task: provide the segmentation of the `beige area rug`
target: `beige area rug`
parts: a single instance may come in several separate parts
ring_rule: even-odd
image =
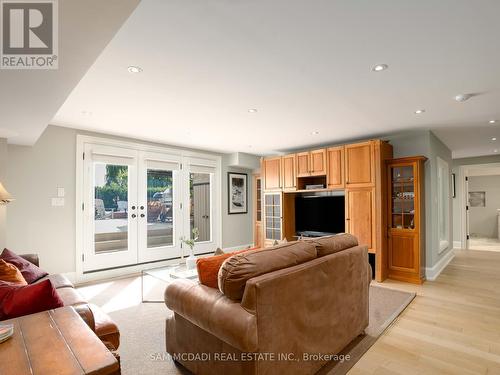
[[[134,277],[119,280],[100,283],[79,288],[80,292],[91,302],[100,306],[115,320],[121,330],[121,345],[119,350],[121,357],[122,375],[174,374],[190,374],[187,370],[175,365],[165,351],[165,318],[173,313],[162,303],[141,303],[141,277]],[[354,340],[342,353],[351,357],[349,361],[327,364],[318,374],[332,374],[336,375],[345,374],[373,344],[382,333],[409,304],[414,299],[415,294],[374,286],[370,287],[370,322],[365,335]],[[156,287],[156,298],[160,298],[165,285],[159,284],[154,288],[150,288],[150,299]]]

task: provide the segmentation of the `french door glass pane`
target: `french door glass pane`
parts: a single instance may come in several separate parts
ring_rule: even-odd
[[[147,244],[148,248],[160,247],[173,245],[173,171],[148,169],[147,172]]]
[[[123,251],[128,250],[128,189],[129,185],[128,174],[128,166],[102,163],[94,163],[94,248],[96,254]]]
[[[207,173],[190,173],[189,186],[190,184],[190,227],[191,237],[193,240],[193,236],[192,232],[194,228],[198,228],[199,236],[196,242],[211,241],[211,201],[210,203],[211,195],[211,174]]]

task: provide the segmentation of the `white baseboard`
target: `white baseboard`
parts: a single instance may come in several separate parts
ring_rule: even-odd
[[[462,244],[461,241],[453,241],[453,248],[456,249],[460,249],[462,248]]]
[[[241,250],[252,247],[255,245],[252,243],[248,244],[244,244],[236,246],[223,248],[223,251],[227,253],[227,252],[231,252],[239,250]]]
[[[437,262],[433,267],[426,267],[425,272],[426,270],[426,279],[430,281],[435,281],[442,271],[449,263],[454,257],[455,253],[453,249],[452,249],[447,253],[446,253],[444,257]]]

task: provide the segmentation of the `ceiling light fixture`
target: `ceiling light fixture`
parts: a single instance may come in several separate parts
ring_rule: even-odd
[[[497,139],[498,138],[494,137],[490,139],[493,141],[496,141]]]
[[[425,112],[425,109],[419,109],[415,111],[415,114],[421,114]]]
[[[490,124],[494,124],[498,121],[494,120],[490,120],[489,122]]]
[[[458,94],[460,95],[456,95],[454,99],[458,102],[464,102],[470,99],[473,95],[474,94]]]
[[[494,153],[498,153],[498,149],[494,149],[493,151]]]
[[[136,73],[140,73],[144,70],[141,67],[137,66],[129,66],[127,69],[129,73],[136,74]]]
[[[386,64],[379,64],[375,65],[372,69],[372,71],[376,72],[380,72],[385,70],[388,69],[388,65]]]
[[[311,135],[318,135],[321,133],[318,131],[315,131],[311,132]]]
[[[250,113],[254,113],[258,112],[258,110],[254,108],[250,108],[252,109],[248,109],[249,114]]]

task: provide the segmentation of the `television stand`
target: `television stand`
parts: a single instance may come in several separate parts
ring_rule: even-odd
[[[308,237],[310,238],[327,236],[338,234],[336,233],[325,232],[313,231],[299,231],[301,232],[297,232],[297,236],[300,237]]]

